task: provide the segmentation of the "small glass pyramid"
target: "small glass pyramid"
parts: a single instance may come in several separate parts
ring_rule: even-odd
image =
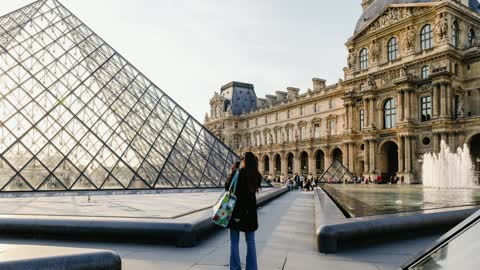
[[[322,175],[320,179],[321,182],[339,182],[339,181],[343,182],[351,180],[353,178],[353,174],[351,174],[349,170],[339,161],[338,160],[334,160],[332,164]]]
[[[180,188],[219,187],[225,181],[231,165],[238,157],[161,90],[56,0],[40,0],[0,18],[0,191],[35,191]]]

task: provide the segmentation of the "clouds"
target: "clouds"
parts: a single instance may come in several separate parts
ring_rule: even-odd
[[[261,96],[291,85],[300,87],[304,90],[311,86],[311,77],[325,78],[331,83],[335,83],[342,75],[342,68],[346,63],[346,50],[343,45],[353,31],[355,22],[361,12],[360,1],[346,9],[344,1],[333,2],[309,0],[298,1],[282,0],[232,0],[226,1],[212,0],[63,0],[61,2],[112,46],[195,117],[202,122],[204,114],[209,110],[208,102],[214,91],[218,91],[221,86],[233,80],[249,82],[255,85],[256,93]],[[0,13],[4,14],[31,2],[23,0],[8,0],[0,6]]]

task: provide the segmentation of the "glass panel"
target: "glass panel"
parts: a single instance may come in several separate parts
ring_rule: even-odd
[[[0,180],[0,187],[3,191],[128,189],[216,187],[224,180],[230,164],[236,157],[230,150],[148,79],[59,3],[51,0],[39,1],[0,18],[0,57],[0,124]]]

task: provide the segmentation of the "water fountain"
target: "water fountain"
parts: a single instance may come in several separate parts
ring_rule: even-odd
[[[428,153],[423,156],[423,163],[422,167],[423,175],[423,184],[425,187],[448,188],[474,188],[478,186],[475,183],[473,164],[471,158],[469,149],[467,145],[462,148],[457,149],[456,153],[452,153],[446,143],[442,140],[441,145],[441,150],[439,154],[432,153]]]

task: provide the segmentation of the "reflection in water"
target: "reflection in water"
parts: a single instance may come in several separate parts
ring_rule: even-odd
[[[351,215],[356,217],[363,216],[379,215],[403,212],[409,212],[445,208],[464,206],[480,205],[480,189],[445,189],[425,188],[421,186],[401,185],[339,185],[327,185],[326,190],[331,195],[337,199],[340,203]]]

